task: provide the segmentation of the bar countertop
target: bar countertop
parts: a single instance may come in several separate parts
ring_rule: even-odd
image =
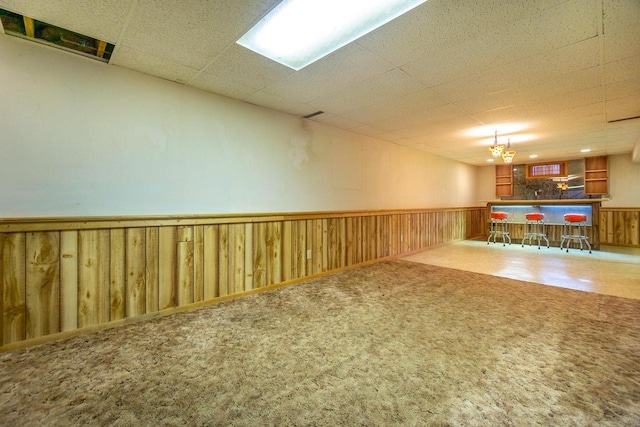
[[[603,201],[608,201],[609,199],[594,198],[592,199],[560,199],[538,200],[485,200],[479,202],[485,203],[489,205],[527,205],[529,206],[534,205],[584,205],[596,203],[599,203]]]

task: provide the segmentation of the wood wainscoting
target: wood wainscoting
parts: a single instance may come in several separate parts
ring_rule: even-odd
[[[640,208],[611,208],[600,207],[600,243],[606,245],[623,246],[640,247]]]
[[[486,207],[465,208],[250,215],[6,219],[0,221],[0,351],[21,347],[83,331],[107,327],[134,319],[146,319],[158,314],[211,303],[355,265],[376,261],[387,257],[408,254],[428,247],[486,235]]]

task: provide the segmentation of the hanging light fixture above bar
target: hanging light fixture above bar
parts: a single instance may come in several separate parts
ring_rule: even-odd
[[[516,153],[515,151],[510,149],[511,148],[509,139],[506,147],[502,144],[498,144],[497,135],[497,129],[495,133],[494,145],[490,146],[489,149],[491,152],[493,157],[497,158],[501,156],[505,163],[512,163],[514,157]]]
[[[510,150],[510,141],[508,138],[508,143],[506,149],[507,150],[503,152],[502,157],[504,162],[507,163],[512,163],[514,157],[516,153],[514,150]]]
[[[504,149],[504,145],[499,145],[497,139],[497,129],[495,132],[495,138],[494,145],[490,146],[489,149],[491,151],[493,158],[497,158],[501,156]]]

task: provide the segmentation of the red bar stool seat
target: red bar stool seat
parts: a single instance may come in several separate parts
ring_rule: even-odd
[[[541,238],[545,240],[549,249],[550,246],[549,241],[547,238],[545,229],[546,225],[544,221],[544,214],[539,212],[532,213],[527,213],[525,216],[526,219],[524,236],[522,240],[522,247],[524,247],[524,242],[528,237],[530,246],[533,238],[537,238],[538,249],[540,249]]]
[[[491,212],[491,220],[489,238],[488,236],[487,244],[489,244],[492,237],[493,237],[493,242],[496,243],[496,237],[501,236],[503,242],[503,246],[506,246],[506,238],[511,246],[511,241],[508,229],[508,212]]]
[[[578,241],[580,245],[580,250],[583,251],[583,242],[585,242],[591,254],[591,248],[586,231],[586,226],[587,216],[584,214],[572,213],[564,214],[564,221],[562,235],[562,240],[560,246],[561,251],[564,248],[568,252],[571,241]],[[564,246],[565,242],[567,243],[566,247]]]

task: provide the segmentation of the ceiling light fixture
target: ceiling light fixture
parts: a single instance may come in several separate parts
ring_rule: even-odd
[[[514,157],[516,153],[514,150],[510,150],[511,146],[510,145],[510,141],[508,138],[508,143],[506,147],[506,151],[502,152],[502,157],[505,163],[512,163]]]
[[[356,1],[332,0],[283,0],[239,39],[237,43],[264,56],[289,67],[295,70],[299,70],[420,5],[427,0],[378,0]]]
[[[505,146],[503,145],[498,144],[497,135],[497,129],[495,132],[495,136],[494,145],[490,146],[489,149],[491,152],[493,157],[497,158],[501,156],[504,150]]]
[[[497,135],[497,129],[495,133],[494,145],[490,146],[489,149],[495,158],[501,157],[505,163],[512,163],[514,157],[516,153],[514,150],[511,150],[510,142],[509,138],[506,147],[502,144],[498,144]]]

